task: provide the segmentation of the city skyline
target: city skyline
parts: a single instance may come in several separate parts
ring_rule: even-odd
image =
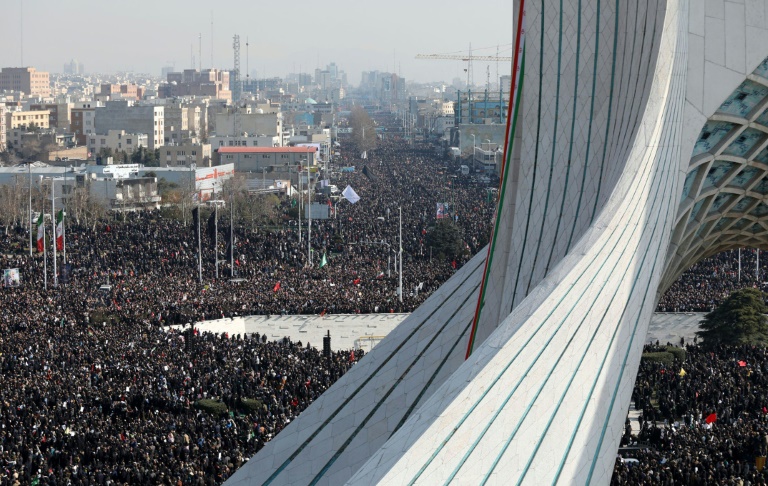
[[[258,77],[283,77],[290,73],[311,73],[333,62],[347,74],[349,84],[358,85],[363,71],[385,71],[399,73],[408,80],[417,82],[450,81],[456,77],[466,80],[466,62],[451,60],[416,60],[416,54],[466,54],[471,42],[474,55],[511,56],[511,36],[512,4],[496,0],[484,0],[473,8],[478,21],[461,9],[467,5],[453,1],[415,4],[397,0],[388,3],[386,8],[372,8],[346,0],[334,2],[333,7],[318,11],[312,3],[302,0],[292,3],[288,15],[278,4],[255,7],[241,0],[235,1],[227,10],[211,9],[211,4],[198,1],[158,3],[140,0],[116,14],[105,12],[103,3],[92,0],[74,0],[64,3],[47,0],[23,1],[18,1],[6,6],[6,28],[0,31],[0,42],[10,48],[0,52],[0,66],[33,66],[40,70],[59,73],[72,58],[84,64],[88,73],[139,72],[159,76],[162,67],[174,66],[176,71],[191,68],[195,56],[195,67],[231,69],[233,62],[232,37],[237,33],[241,40],[241,68],[244,79],[247,72]],[[473,66],[475,85],[485,85],[488,74],[492,83],[510,71],[510,62],[476,62]],[[82,35],[78,34],[77,25],[82,25]]]

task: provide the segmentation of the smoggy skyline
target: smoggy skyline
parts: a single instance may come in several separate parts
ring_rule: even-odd
[[[252,76],[263,77],[283,76],[292,72],[310,72],[334,62],[347,73],[350,84],[358,85],[362,71],[393,71],[412,81],[450,81],[457,76],[466,80],[466,63],[452,60],[415,60],[415,54],[447,53],[466,54],[471,42],[474,55],[493,55],[511,56],[512,31],[512,1],[480,0],[472,4],[455,0],[420,2],[392,0],[385,4],[336,0],[322,4],[305,0],[264,5],[238,0],[222,3],[203,2],[198,0],[153,2],[140,0],[125,5],[86,0],[11,0],[4,6],[4,28],[0,30],[0,66],[19,66],[22,62],[21,40],[23,36],[23,64],[54,73],[62,71],[64,63],[77,58],[89,73],[106,73],[130,71],[159,75],[162,67],[172,65],[178,70],[192,67],[191,57],[195,56],[195,67],[200,66],[199,51],[202,46],[202,66],[229,69],[233,66],[232,37],[239,33],[241,41],[241,70],[245,79],[247,66]],[[474,84],[485,85],[489,67],[491,83],[511,70],[508,62],[473,62]]]

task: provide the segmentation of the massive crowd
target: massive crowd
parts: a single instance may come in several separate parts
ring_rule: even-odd
[[[721,302],[732,292],[740,288],[749,287],[758,287],[764,289],[766,280],[768,280],[768,253],[762,252],[758,260],[758,251],[754,249],[742,249],[723,252],[699,262],[686,271],[665,293],[658,304],[657,311],[662,312],[709,312]],[[739,271],[739,260],[741,260],[741,271]]]
[[[696,345],[687,345],[685,361],[671,366],[642,360],[632,396],[636,409],[640,411],[640,433],[632,437],[627,429],[614,470],[612,485],[768,485],[768,470],[762,467],[768,451],[768,358],[765,347],[721,347],[709,350]],[[654,346],[647,346],[646,351],[659,350]]]
[[[0,289],[0,484],[220,484],[361,357],[345,350],[326,358],[309,343],[269,342],[259,336],[223,336],[167,330],[167,326],[237,315],[397,312],[412,311],[487,242],[493,205],[484,186],[458,172],[458,162],[446,160],[425,144],[408,147],[398,141],[384,140],[365,162],[344,156],[336,159],[337,167],[357,164],[355,172],[334,172],[331,182],[341,188],[350,185],[360,196],[360,202],[334,201],[333,219],[312,222],[313,264],[308,264],[306,220],[301,243],[293,220],[266,228],[235,224],[234,266],[225,258],[227,215],[221,214],[218,254],[220,279],[214,278],[214,252],[203,221],[203,281],[199,283],[196,233],[190,225],[159,210],[116,215],[88,226],[67,220],[67,262],[73,270],[68,283],[54,287],[50,260],[45,291],[42,255],[28,256],[28,232],[11,228],[0,234],[0,268],[19,268],[21,287]],[[746,462],[746,438],[765,438],[761,415],[752,415],[754,406],[766,406],[761,386],[764,369],[755,350],[728,350],[750,361],[752,374],[743,378],[744,369],[729,370],[730,359],[691,350],[688,359],[705,361],[685,365],[690,377],[686,382],[644,367],[635,400],[645,409],[646,423],[640,438],[656,447],[635,453],[646,464],[660,463],[681,437],[723,457],[716,465],[702,465],[695,478],[723,477]],[[744,271],[739,281],[735,251],[708,259],[687,272],[661,299],[659,311],[708,311],[735,287],[757,284],[753,272]],[[435,223],[437,202],[448,203],[447,216],[457,221],[466,251],[455,259],[434,253],[427,242],[427,229]],[[614,480],[632,485],[677,476],[662,466],[631,468],[619,462]],[[400,208],[402,212],[404,302],[398,300],[397,252]],[[202,398],[220,400],[231,413],[217,417],[193,406]],[[715,408],[724,418],[701,438],[700,417]],[[717,390],[706,379],[713,371],[738,373]],[[704,463],[699,449],[679,459],[677,465]],[[689,427],[665,428],[654,425],[662,419],[680,419]],[[742,268],[755,268],[755,252],[743,251]],[[257,410],[243,409],[241,399],[259,399]],[[280,208],[288,214],[293,202],[285,197]],[[733,418],[741,422],[714,438]],[[744,406],[727,397],[751,396]],[[651,410],[648,394],[662,399]]]
[[[41,484],[61,485],[120,484],[220,484],[358,360],[361,354],[342,350],[327,358],[310,343],[268,342],[261,336],[225,336],[168,330],[166,326],[242,314],[275,314],[405,312],[412,310],[486,243],[492,209],[484,187],[467,179],[449,177],[457,171],[427,146],[411,148],[385,140],[366,162],[376,180],[359,171],[334,174],[333,183],[341,187],[351,185],[362,199],[356,204],[339,201],[334,219],[313,222],[312,242],[315,252],[311,266],[306,259],[306,228],[301,245],[294,224],[263,229],[235,225],[234,270],[223,260],[219,265],[220,279],[214,278],[214,255],[203,225],[203,283],[198,282],[196,234],[190,226],[159,211],[128,213],[86,226],[67,220],[66,259],[72,270],[69,281],[54,288],[51,257],[45,291],[42,255],[28,256],[28,233],[13,228],[0,234],[0,268],[19,268],[21,287],[0,289],[0,485]],[[450,202],[449,217],[456,217],[467,251],[455,259],[430,253],[424,234],[435,221],[436,202]],[[403,225],[403,303],[398,302],[395,264],[400,206]],[[194,406],[199,399],[220,400],[230,412],[218,417]],[[220,227],[218,258],[226,261],[225,217]],[[242,407],[243,398],[261,401],[254,411]],[[287,211],[292,201],[285,199],[282,204]],[[318,264],[325,253],[328,264]]]

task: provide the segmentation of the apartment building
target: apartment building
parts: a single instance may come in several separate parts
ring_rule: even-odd
[[[71,113],[72,105],[68,103],[50,103],[46,104],[31,104],[29,109],[34,111],[45,110],[49,111],[49,127],[65,130],[70,130],[71,124]]]
[[[28,95],[39,95],[43,97],[47,97],[51,95],[49,76],[48,72],[37,71],[34,67],[13,68],[9,67],[0,69],[0,91],[17,91],[22,92]]]
[[[195,106],[185,103],[180,100],[169,100],[165,105],[164,121],[165,119],[165,144],[179,144],[191,138],[200,136],[201,122],[201,110],[200,106]]]
[[[11,111],[6,113],[5,119],[6,129],[11,130],[24,126],[29,128],[33,126],[44,129],[49,128],[50,114],[49,110],[37,110],[33,111]]]
[[[100,95],[104,95],[109,96],[111,100],[121,99],[142,100],[144,93],[144,89],[134,84],[101,84],[100,91]]]
[[[167,167],[187,166],[194,164],[198,167],[209,167],[211,164],[211,144],[200,144],[185,143],[177,145],[167,145],[160,148],[160,161]]]
[[[124,130],[110,130],[105,134],[91,134],[88,138],[88,151],[92,154],[98,154],[101,150],[109,148],[114,152],[125,152],[130,155],[135,150],[142,146],[148,148],[148,138],[147,134],[141,133],[128,133]]]
[[[96,107],[94,124],[95,128],[94,134],[108,134],[110,130],[122,130],[128,133],[145,133],[148,137],[149,149],[153,150],[164,144],[164,106],[136,106],[128,100],[108,101],[104,107]]]
[[[95,127],[94,123],[95,119],[95,111],[98,106],[95,102],[88,102],[86,103],[78,103],[70,110],[70,130],[75,136],[76,143],[83,146],[87,145],[88,137],[90,134],[94,133]]]
[[[181,72],[172,72],[167,74],[167,83],[161,85],[158,90],[158,96],[161,98],[168,98],[188,96],[209,97],[229,101],[233,98],[230,89],[230,76],[229,72],[216,69],[207,69],[200,71],[193,69],[188,69]]]
[[[4,105],[0,104],[0,152],[6,151],[7,147],[7,137],[6,124],[5,122],[7,109]]]

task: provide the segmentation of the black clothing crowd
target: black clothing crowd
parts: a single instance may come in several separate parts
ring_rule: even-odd
[[[757,249],[743,249],[726,251],[703,260],[694,265],[683,273],[680,277],[664,294],[657,305],[657,312],[709,312],[727,298],[733,291],[746,287],[757,287],[765,290],[764,282],[768,279],[768,253],[762,251],[758,259]],[[741,261],[741,272],[739,272],[739,253]]]
[[[642,360],[632,396],[637,410],[642,410],[639,420],[640,433],[631,437],[628,424],[613,474],[612,485],[768,485],[768,468],[762,468],[768,449],[768,358],[765,348],[749,346],[723,347],[707,350],[697,345],[688,345],[686,359],[671,366]],[[647,346],[645,351],[661,350],[655,346]]]
[[[229,261],[219,262],[220,279],[214,279],[214,260],[210,239],[203,228],[203,283],[198,282],[196,231],[159,210],[116,215],[87,227],[72,220],[66,221],[66,259],[72,270],[68,283],[54,287],[50,253],[48,257],[48,289],[44,289],[42,255],[28,256],[28,232],[11,229],[0,234],[0,268],[19,268],[22,285],[0,290],[0,485],[220,484],[360,359],[350,351],[334,352],[329,359],[309,343],[269,342],[259,336],[227,336],[174,331],[166,326],[237,315],[397,312],[412,311],[487,242],[493,203],[482,186],[466,178],[449,177],[457,171],[426,146],[411,148],[385,139],[366,162],[375,179],[359,170],[335,174],[331,182],[343,188],[349,183],[362,198],[358,203],[334,202],[335,218],[312,223],[313,263],[307,264],[306,229],[300,245],[295,224],[265,229],[235,225],[234,280],[230,281]],[[436,202],[450,202],[448,214],[459,225],[467,252],[453,259],[431,254],[424,235],[435,220]],[[396,256],[399,206],[402,210],[404,302],[397,300]],[[219,418],[195,407],[195,402],[204,398],[223,401],[231,412]],[[218,258],[225,261],[227,216],[220,214]],[[264,406],[251,413],[238,408],[241,399],[258,399]],[[282,203],[286,212],[293,203],[286,198]],[[325,253],[327,265],[318,265]]]

